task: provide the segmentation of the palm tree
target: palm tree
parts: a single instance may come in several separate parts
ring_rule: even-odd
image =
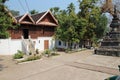
[[[57,15],[59,13],[60,9],[59,7],[52,7],[54,8],[50,8],[50,11],[54,14],[52,15]]]
[[[75,7],[73,3],[70,3],[67,8],[68,13],[70,14],[71,12],[75,12]]]
[[[31,10],[29,13],[31,14],[35,14],[39,13],[39,12],[35,10]]]

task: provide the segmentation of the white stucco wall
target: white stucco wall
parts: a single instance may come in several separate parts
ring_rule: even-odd
[[[10,39],[0,39],[0,55],[12,55],[16,53],[17,51],[18,50],[22,50],[20,51],[24,50],[22,48],[22,40],[20,39],[12,39],[8,38]],[[54,48],[55,46],[55,40],[51,37],[38,37],[37,39],[33,39],[31,40],[35,42],[35,49],[39,49],[39,51],[44,51],[44,41],[47,40],[49,41],[49,48],[50,50]]]
[[[69,43],[65,42],[59,40],[58,41],[57,39],[55,44],[57,48],[61,48],[66,49],[68,48],[68,44]],[[79,47],[79,43],[77,46],[76,43],[72,43],[72,46],[71,46],[73,50],[75,48],[75,44],[77,49]],[[60,41],[61,45],[59,43]]]
[[[35,41],[35,49],[39,49],[39,51],[44,51],[44,41],[47,40],[49,41],[49,48],[50,50],[54,48],[55,46],[55,40],[51,37],[38,37],[38,39],[36,40],[32,40]]]
[[[62,48],[66,49],[68,46],[67,41],[66,43],[62,41],[58,40],[57,39],[55,44],[57,48]],[[59,42],[61,42],[61,45],[59,45]],[[66,45],[65,46],[65,44],[66,44]]]
[[[16,53],[18,49],[19,50],[22,50],[21,41],[21,40],[16,39],[12,39],[12,41],[9,37],[9,39],[0,39],[0,55],[12,55]]]

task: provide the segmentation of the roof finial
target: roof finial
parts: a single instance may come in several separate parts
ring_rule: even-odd
[[[116,5],[114,5],[114,14],[117,14]]]
[[[116,5],[114,5],[114,11],[113,16],[117,16],[117,12]]]

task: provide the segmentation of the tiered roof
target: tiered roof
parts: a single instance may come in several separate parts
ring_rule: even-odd
[[[25,14],[21,16],[19,16],[15,18],[17,22],[17,23],[24,24],[28,24],[41,25],[55,26],[59,25],[58,24],[58,22],[57,21],[50,11],[46,11],[46,12],[39,13],[37,14],[31,15],[28,13]],[[43,20],[47,17],[46,16],[50,16],[48,17],[52,20],[45,21]],[[48,19],[49,18],[47,18],[47,19]]]

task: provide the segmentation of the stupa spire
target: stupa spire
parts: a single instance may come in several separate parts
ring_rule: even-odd
[[[114,13],[114,7],[112,1],[113,0],[106,0],[104,5],[101,7],[103,13],[104,12],[108,12],[113,15]]]

